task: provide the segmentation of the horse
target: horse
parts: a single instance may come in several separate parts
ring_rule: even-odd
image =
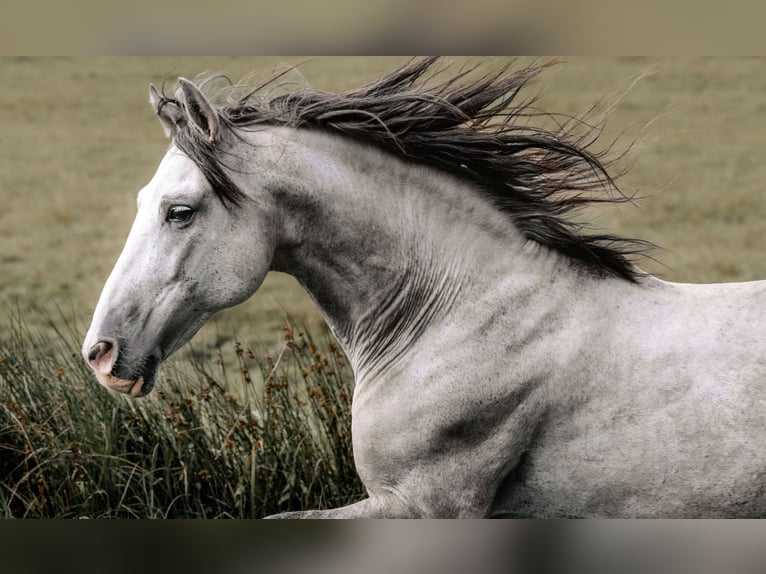
[[[527,83],[554,62],[448,72],[432,58],[416,59],[360,88],[334,94],[309,87],[278,91],[278,75],[243,94],[210,81],[179,79],[172,97],[150,85],[150,103],[170,144],[152,180],[138,193],[136,217],[122,252],[100,295],[81,352],[102,385],[131,397],[144,397],[154,388],[159,365],[195,334],[213,313],[251,297],[271,269],[293,275],[318,306],[349,359],[356,379],[352,405],[353,455],[368,498],[341,508],[288,513],[277,517],[395,518],[412,517],[749,517],[766,515],[766,281],[705,285],[666,282],[639,269],[635,259],[648,248],[645,242],[593,231],[572,215],[585,205],[629,200],[611,175],[613,154],[595,147],[601,129],[582,118],[541,111],[517,95]]]

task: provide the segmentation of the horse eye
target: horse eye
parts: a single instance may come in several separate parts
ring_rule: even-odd
[[[193,209],[187,206],[171,206],[168,210],[166,221],[172,223],[184,225],[189,223],[195,213]]]

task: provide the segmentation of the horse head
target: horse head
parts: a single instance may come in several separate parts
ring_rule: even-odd
[[[194,84],[180,78],[180,88],[173,99],[163,97],[150,85],[150,103],[172,143],[153,178],[139,193],[137,214],[123,250],[103,289],[82,348],[83,355],[102,384],[113,390],[136,397],[148,395],[154,385],[159,364],[190,339],[215,311],[240,303],[255,292],[268,272],[273,252],[274,230],[270,224],[268,206],[231,187],[229,195],[222,194],[220,181],[201,170],[195,162],[176,145],[178,137],[194,138],[199,149],[212,153],[224,153],[235,139],[211,103]]]

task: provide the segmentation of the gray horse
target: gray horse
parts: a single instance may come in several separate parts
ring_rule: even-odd
[[[593,201],[624,201],[609,173],[610,162],[590,146],[597,134],[574,117],[550,131],[531,122],[539,113],[513,96],[547,64],[511,71],[508,67],[481,77],[459,74],[440,83],[423,79],[435,60],[416,60],[370,85],[338,95],[309,89],[269,96],[262,89],[218,107],[200,86],[181,78],[173,98],[150,89],[150,101],[171,143],[153,179],[138,195],[138,213],[124,249],[101,294],[82,352],[101,383],[136,398],[151,392],[160,363],[190,339],[214,312],[245,300],[256,291],[270,269],[293,274],[319,306],[350,359],[356,378],[352,418],[354,457],[369,498],[342,508],[284,515],[307,517],[450,517],[535,516],[668,517],[764,516],[766,457],[766,282],[711,285],[670,284],[641,272],[631,261],[643,244],[609,235],[584,234],[570,212]]]

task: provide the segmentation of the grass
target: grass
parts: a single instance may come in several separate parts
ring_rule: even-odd
[[[207,363],[193,361],[163,368],[157,390],[147,399],[133,402],[100,387],[79,356],[73,330],[54,337],[35,335],[17,315],[10,322],[7,339],[0,343],[0,518],[255,518],[281,511],[340,506],[365,497],[354,467],[350,434],[352,378],[346,359],[325,331],[319,334],[317,343],[309,333],[285,328],[280,352],[261,356],[239,342],[230,343],[235,360],[227,363],[222,349],[216,350],[217,360]]]

